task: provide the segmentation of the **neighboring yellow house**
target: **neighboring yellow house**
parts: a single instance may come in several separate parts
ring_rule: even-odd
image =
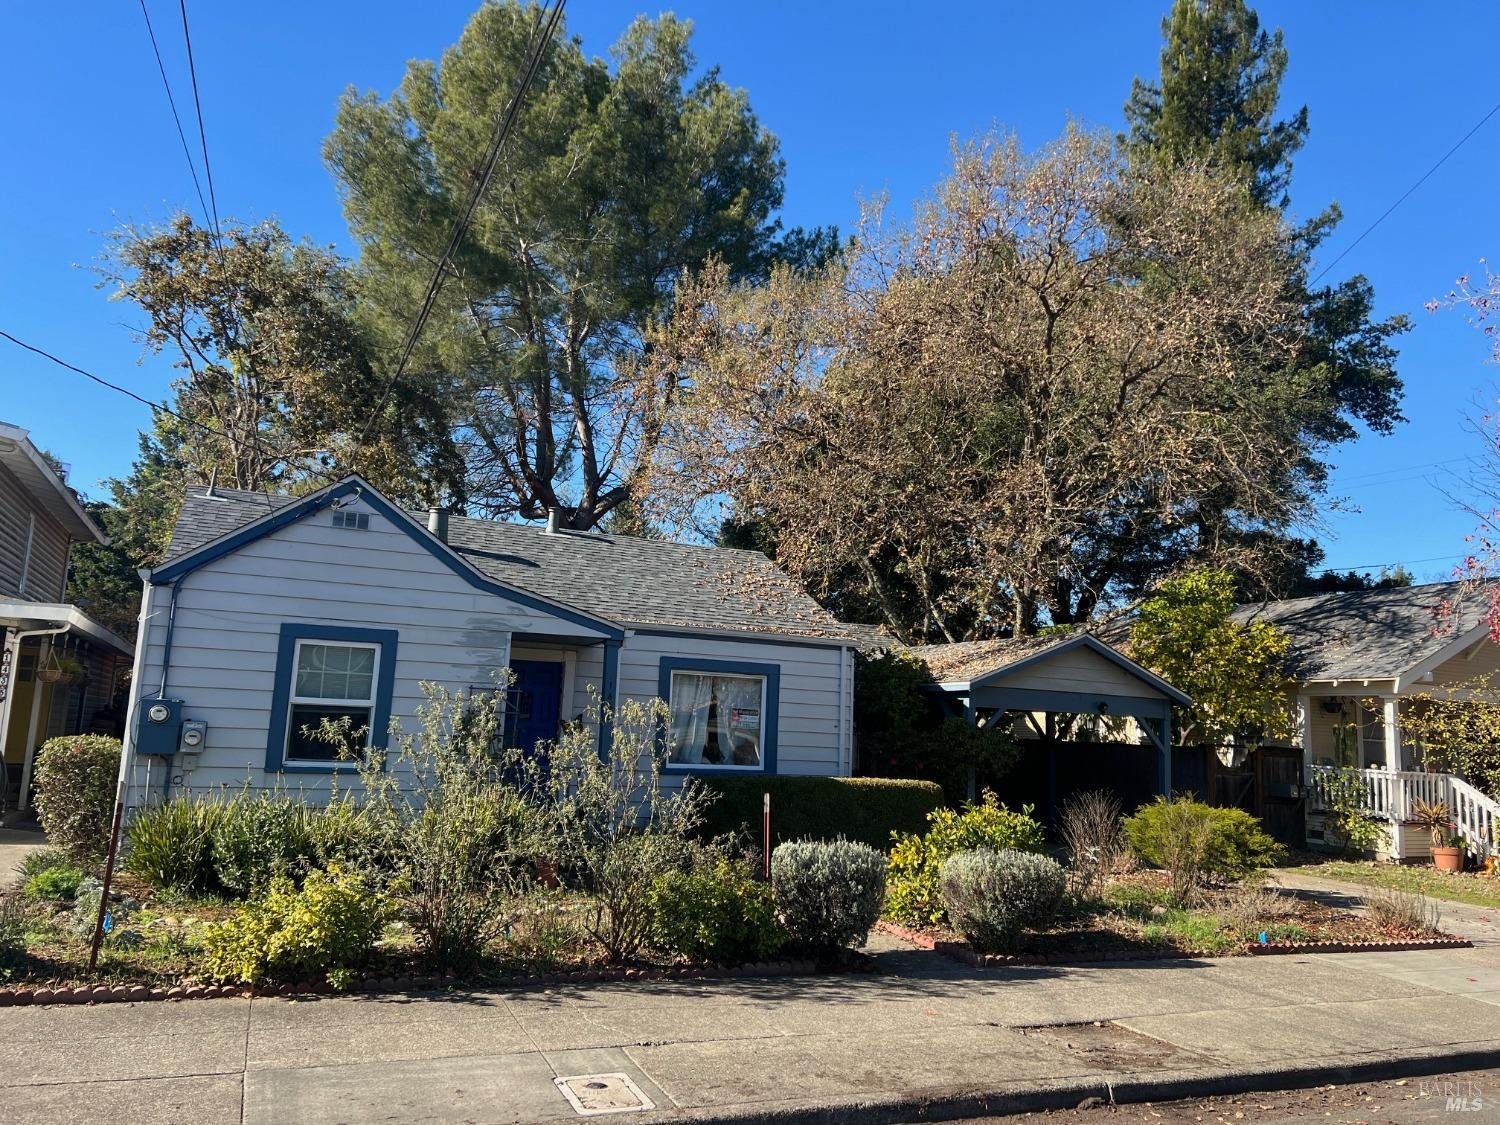
[[[1403,860],[1427,855],[1428,836],[1407,825],[1415,799],[1447,801],[1471,854],[1495,850],[1500,807],[1457,776],[1427,771],[1420,747],[1403,744],[1399,711],[1412,696],[1446,691],[1461,699],[1465,684],[1486,673],[1500,672],[1500,649],[1490,637],[1481,596],[1466,595],[1457,582],[1310,596],[1241,607],[1234,616],[1240,621],[1267,621],[1289,634],[1295,679],[1288,687],[1296,700],[1308,802],[1308,839],[1318,843],[1324,834],[1316,781],[1318,767],[1357,768],[1365,780],[1371,809],[1391,827],[1385,855]]]

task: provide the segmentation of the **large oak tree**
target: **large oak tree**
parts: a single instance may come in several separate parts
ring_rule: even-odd
[[[1268,389],[1263,374],[1271,356],[1294,370],[1308,339],[1289,281],[1299,267],[1292,230],[1239,181],[1190,164],[1130,163],[1109,138],[1075,129],[1038,154],[1025,154],[1012,138],[991,136],[956,151],[954,170],[907,226],[872,213],[836,265],[811,277],[780,268],[764,286],[739,283],[720,265],[682,284],[674,316],[656,333],[652,358],[680,387],[654,480],[658,502],[682,521],[727,498],[737,519],[773,526],[777,558],[835,604],[862,603],[907,639],[953,639],[1027,632],[1051,617],[1060,583],[1087,589],[1099,579],[1086,571],[1102,526],[1126,530],[1137,554],[1168,553],[1181,538],[1195,556],[1253,568],[1245,538],[1308,515],[1319,476],[1300,401]]]

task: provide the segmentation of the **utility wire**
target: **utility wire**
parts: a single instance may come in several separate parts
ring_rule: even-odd
[[[217,241],[222,248],[223,241],[214,183],[212,174],[201,102],[187,15],[186,0],[179,0],[180,13],[185,43],[195,110],[212,215],[213,230]]]
[[[83,376],[99,385],[123,395],[145,406],[155,414],[167,415],[195,429],[224,441],[233,449],[236,440],[224,432],[182,414],[161,403],[155,402],[125,387],[62,359],[56,355],[0,329],[0,337],[63,368]],[[341,480],[311,465],[302,468],[332,484]],[[268,453],[259,443],[257,437],[252,434],[249,438],[249,444],[262,459],[268,458]],[[268,463],[272,465],[290,463],[291,457],[279,456]]]
[[[1315,284],[1355,248],[1428,179],[1476,133],[1493,117],[1500,112],[1500,102],[1497,102],[1476,124],[1350,244],[1315,276],[1310,284]]]
[[[562,15],[566,0],[557,0],[548,16],[505,112],[498,122],[477,183],[434,269],[423,300],[403,347],[397,366],[385,383],[381,394],[362,429],[354,449],[354,457],[360,455],[376,419],[385,407],[396,384],[404,373],[442,287],[446,268],[465,236],[490,181],[505,141],[513,125],[525,96],[536,75]],[[538,11],[538,24],[543,23],[542,12]]]
[[[1333,571],[1359,571],[1380,569],[1440,561],[1447,561],[1469,557],[1463,553],[1453,555],[1404,560],[1396,560],[1386,563],[1347,567],[1339,566],[1324,565],[1321,569]]]
[[[176,128],[206,223],[213,223],[213,218],[198,175],[195,160],[191,152],[167,74],[145,0],[140,0],[140,5],[165,92]]]

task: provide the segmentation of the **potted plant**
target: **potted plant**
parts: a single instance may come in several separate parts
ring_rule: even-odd
[[[1435,869],[1442,871],[1456,872],[1462,870],[1464,849],[1462,838],[1449,835],[1452,827],[1450,810],[1446,802],[1417,800],[1412,805],[1412,821],[1427,830],[1432,838],[1430,851]]]
[[[70,656],[57,657],[54,652],[48,665],[38,669],[36,676],[38,680],[44,683],[66,685],[78,682],[83,678],[85,670],[81,662]]]

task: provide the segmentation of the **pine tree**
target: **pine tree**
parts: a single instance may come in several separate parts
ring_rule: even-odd
[[[1256,13],[1241,0],[1175,0],[1171,15],[1164,20],[1159,83],[1136,79],[1124,113],[1130,128],[1129,141],[1139,151],[1179,161],[1203,159],[1247,180],[1257,201],[1282,208],[1288,205],[1292,155],[1303,146],[1309,130],[1306,105],[1284,120],[1275,120],[1288,57],[1280,28],[1270,33],[1261,28]]]

